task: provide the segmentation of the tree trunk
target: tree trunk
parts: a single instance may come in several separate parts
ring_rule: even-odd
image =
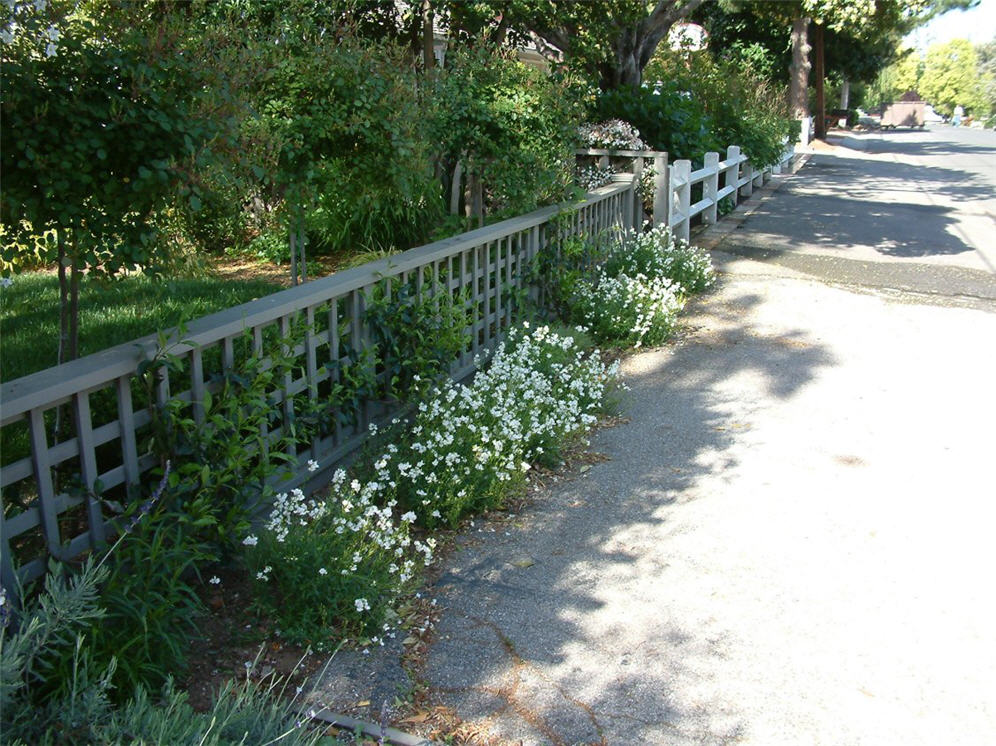
[[[430,73],[435,65],[434,45],[433,16],[430,0],[423,0],[422,7],[422,20],[423,24],[422,28],[423,68],[426,74]]]
[[[71,267],[70,283],[69,334],[69,346],[67,360],[76,360],[79,355],[79,290],[81,271],[79,261],[74,252]]]
[[[451,184],[450,201],[450,214],[455,215],[459,215],[460,197],[462,190],[462,183],[463,167],[461,161],[458,160],[454,168]]]
[[[827,131],[826,122],[825,88],[824,45],[824,30],[822,24],[814,24],[815,65],[816,112],[815,135],[817,139],[825,140]]]
[[[808,79],[811,66],[809,60],[809,53],[811,49],[808,42],[808,27],[811,19],[804,17],[794,19],[791,38],[793,60],[790,69],[790,98],[789,102],[793,117],[799,119],[809,117],[808,100]]]
[[[642,82],[642,68],[639,63],[640,51],[636,29],[626,29],[620,31],[619,35],[613,44],[613,59],[602,64],[600,87],[604,90],[610,90],[626,87],[638,89]]]
[[[849,80],[845,78],[843,81],[840,96],[840,109],[848,109],[849,105],[850,85]]]
[[[70,323],[69,282],[67,275],[67,266],[68,262],[64,235],[61,228],[58,232],[58,257],[59,303],[59,313],[60,331],[58,344],[56,365],[62,364],[65,360],[65,356],[69,348]]]
[[[302,283],[307,281],[306,241],[307,237],[305,221],[305,216],[301,214],[298,220],[298,244],[300,256],[300,270]]]
[[[296,240],[296,229],[292,222],[289,231],[290,270],[291,274],[292,286],[296,286],[298,282],[297,251]]]

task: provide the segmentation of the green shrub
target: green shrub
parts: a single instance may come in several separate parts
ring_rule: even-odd
[[[674,238],[667,226],[660,226],[645,233],[630,233],[625,239],[609,249],[603,263],[592,272],[575,283],[567,302],[572,319],[589,327],[592,334],[599,342],[639,347],[660,344],[671,334],[686,295],[703,291],[713,282],[714,274],[707,253]]]
[[[601,92],[594,106],[593,117],[599,120],[620,119],[635,126],[644,140],[654,149],[668,152],[670,161],[681,159],[700,160],[705,152],[716,151],[730,143],[723,144],[711,130],[712,122],[703,112],[699,101],[679,88],[675,81],[668,80],[657,84],[654,88],[644,87],[637,89],[627,87]]]
[[[676,106],[675,95],[686,105],[695,106],[700,121],[682,118],[673,123],[677,128],[694,132],[701,126],[708,130],[709,137],[699,143],[699,149],[672,151],[672,158],[688,158],[696,162],[708,151],[725,152],[726,146],[737,145],[758,168],[778,161],[793,130],[784,92],[776,89],[764,76],[756,72],[744,61],[717,60],[707,51],[693,53],[660,49],[645,71],[645,79],[669,94],[668,109]],[[682,102],[674,110],[682,111]],[[639,127],[644,129],[639,122],[630,120]],[[707,141],[710,147],[701,148]]]
[[[522,485],[531,461],[555,462],[566,439],[590,426],[616,370],[603,364],[597,354],[586,351],[582,334],[559,334],[546,327],[531,329],[527,327],[511,333],[506,343],[499,344],[487,369],[477,374],[471,384],[449,383],[436,391],[419,406],[409,433],[410,440],[382,456],[383,468],[377,473],[377,480],[397,483],[400,506],[414,512],[422,525],[455,525],[466,515],[499,506]]]
[[[420,289],[414,278],[404,284],[396,280],[384,280],[374,288],[369,298],[364,318],[370,341],[376,348],[377,368],[386,376],[384,396],[404,401],[414,398],[449,372],[450,365],[470,343],[468,311],[464,296],[455,298],[447,290],[443,282],[435,283],[429,278]]]
[[[577,288],[574,303],[575,316],[585,321],[594,337],[601,342],[635,347],[659,345],[670,336],[683,303],[678,286],[665,278],[651,278],[641,274],[630,277],[624,273],[614,277],[602,276],[594,283],[581,283]]]
[[[570,80],[556,80],[525,65],[501,50],[483,44],[472,48],[461,45],[447,55],[447,68],[439,73],[434,91],[429,136],[436,142],[446,172],[451,173],[456,162],[463,163],[466,173],[475,173],[483,182],[486,213],[497,216],[519,215],[542,205],[561,201],[573,185],[575,132],[582,113]]]
[[[679,286],[682,293],[686,295],[702,292],[714,282],[715,274],[707,253],[674,236],[668,227],[661,225],[643,233],[631,233],[611,250],[599,271],[602,276],[615,277],[625,274],[631,277],[642,274],[652,278],[664,278]]]
[[[170,459],[175,466],[169,476],[169,500],[191,529],[191,536],[225,554],[231,552],[248,529],[250,518],[276,491],[269,483],[274,476],[289,476],[297,461],[295,454],[299,445],[307,441],[317,415],[308,407],[296,412],[300,399],[294,402],[296,418],[287,418],[278,396],[286,377],[295,374],[298,361],[290,354],[301,334],[293,334],[286,339],[274,340],[265,348],[263,357],[248,353],[233,369],[224,371],[214,383],[219,388],[213,394],[206,390],[200,403],[204,418],[196,419],[190,402],[175,397],[153,410],[153,447],[164,461]],[[149,399],[160,377],[172,374],[183,376],[186,362],[172,354],[162,338],[158,356],[139,365],[138,375],[144,375],[150,391]],[[243,348],[251,347],[250,331],[242,338]]]

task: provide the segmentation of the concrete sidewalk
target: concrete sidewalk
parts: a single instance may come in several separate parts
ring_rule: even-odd
[[[530,744],[991,744],[996,733],[996,606],[991,589],[996,557],[992,469],[996,320],[982,268],[958,251],[918,254],[898,207],[882,227],[905,251],[861,257],[865,244],[854,240],[837,259],[952,275],[932,287],[901,288],[884,277],[878,286],[746,254],[767,219],[782,226],[778,212],[813,184],[803,169],[794,195],[785,187],[725,237],[716,256],[725,273],[717,291],[692,303],[676,344],[627,359],[624,412],[632,421],[597,433],[590,448],[600,457],[537,493],[530,507],[506,522],[471,528],[434,589],[444,609],[424,674],[436,697],[498,742]],[[835,251],[808,221],[798,223],[812,258]],[[862,236],[861,212],[841,229]]]

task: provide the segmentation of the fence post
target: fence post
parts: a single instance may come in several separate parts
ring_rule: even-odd
[[[719,188],[719,154],[716,152],[709,152],[704,155],[704,168],[712,171],[706,178],[703,183],[703,197],[709,199],[711,204],[703,212],[703,221],[708,224],[713,225],[718,221],[718,200],[717,196]]]
[[[735,186],[731,197],[735,205],[738,201],[739,195],[739,188],[738,184],[739,178],[739,161],[741,154],[739,146],[729,146],[727,149],[726,161],[730,163],[724,171],[723,187]]]
[[[738,178],[738,183],[742,184],[740,191],[740,195],[746,199],[751,197],[753,192],[753,181],[754,177],[752,164],[748,161],[743,161],[743,172]]]
[[[657,152],[654,157],[654,167],[655,171],[654,182],[653,213],[653,223],[655,227],[663,223],[667,223],[667,209],[669,194],[669,183],[668,154],[664,152]]]
[[[690,185],[691,165],[690,160],[678,160],[670,168],[670,182],[673,194],[669,202],[669,213],[668,224],[671,228],[674,235],[688,242],[689,236],[689,220],[691,183]]]
[[[639,192],[644,166],[644,160],[643,156],[639,156],[634,159],[633,172],[633,227],[634,231],[638,233],[641,232],[643,224],[643,203],[642,198]]]

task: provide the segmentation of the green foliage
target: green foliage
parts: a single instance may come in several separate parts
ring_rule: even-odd
[[[594,119],[621,119],[635,126],[640,132],[643,138],[653,149],[666,151],[672,161],[679,159],[701,159],[703,153],[718,150],[724,146],[710,130],[711,122],[702,111],[700,104],[689,94],[682,90],[676,81],[664,81],[652,88],[620,88],[604,92],[598,97],[594,110]]]
[[[264,355],[249,354],[233,369],[224,371],[215,383],[216,392],[205,391],[201,403],[202,415],[199,419],[190,403],[174,397],[153,412],[153,449],[163,460],[170,459],[175,466],[169,476],[170,500],[190,530],[190,536],[226,552],[234,548],[248,529],[251,516],[276,493],[269,481],[281,475],[290,476],[299,443],[307,441],[309,430],[295,417],[287,417],[278,395],[285,380],[296,373],[296,360],[291,354],[298,335],[269,344]],[[158,356],[140,365],[138,373],[145,376],[151,402],[155,400],[153,392],[161,376],[184,372],[184,365],[161,337]],[[245,348],[252,346],[251,334],[243,338]]]
[[[659,344],[670,336],[686,295],[704,290],[713,282],[714,274],[708,256],[700,250],[688,246],[686,242],[674,239],[668,228],[660,227],[646,233],[629,235],[624,241],[611,248],[603,263],[576,283],[568,299],[571,318],[586,325],[598,342],[638,347]]]
[[[454,298],[441,283],[425,282],[420,290],[414,278],[403,284],[394,280],[384,280],[375,287],[369,299],[364,317],[370,339],[377,352],[378,367],[385,378],[385,394],[392,398],[407,400],[424,391],[449,372],[449,366],[470,343],[468,330],[469,316],[466,297]]]
[[[465,515],[500,506],[521,488],[531,461],[555,462],[566,441],[591,425],[616,369],[604,365],[596,354],[588,354],[583,336],[577,332],[561,335],[544,326],[534,330],[525,325],[497,347],[488,369],[478,373],[470,384],[447,383],[421,403],[410,428],[409,439],[384,453],[377,465],[376,482],[397,485],[397,498],[402,508],[412,511],[420,523],[430,527],[443,524],[455,527]]]
[[[673,158],[686,157],[696,161],[708,150],[724,151],[728,145],[738,145],[757,167],[775,163],[783,152],[786,140],[791,134],[790,119],[783,92],[745,64],[743,60],[731,61],[715,58],[707,51],[696,53],[660,51],[646,68],[647,79],[667,81],[665,89],[673,91],[672,96],[687,96],[686,105],[694,106],[702,120],[699,126],[708,129],[710,142],[716,145],[687,155],[673,155]]]
[[[168,679],[159,695],[151,698],[144,687],[117,693],[128,700],[117,706],[111,697],[117,658],[98,660],[90,649],[90,634],[105,617],[99,601],[99,587],[108,577],[107,568],[89,558],[77,574],[52,562],[42,592],[25,604],[17,627],[0,626],[0,728],[4,742],[58,746],[77,744],[167,743],[185,746],[220,746],[238,743],[279,743],[308,745],[332,742],[322,738],[319,730],[298,726],[292,700],[283,699],[279,681],[265,686],[253,684],[248,678],[242,683],[228,682],[218,694],[208,712],[195,712]],[[72,663],[58,682],[53,681],[57,663],[68,660]]]
[[[447,69],[436,78],[429,136],[437,143],[445,164],[462,162],[468,172],[479,176],[485,187],[486,210],[489,214],[506,216],[519,214],[563,199],[573,181],[575,131],[581,115],[572,81],[551,78],[521,63],[497,49],[483,45],[473,48],[457,48],[447,55]]]
[[[920,78],[923,68],[923,62],[917,52],[912,49],[906,49],[896,61],[881,70],[873,84],[868,89],[865,96],[864,105],[877,108],[899,100],[908,91],[920,91]]]
[[[144,506],[134,505],[122,520],[137,519],[135,527],[122,537],[109,561],[107,578],[101,584],[99,602],[105,613],[102,622],[89,630],[86,648],[94,661],[104,663],[116,659],[117,665],[109,676],[114,688],[108,695],[113,701],[123,699],[138,687],[160,688],[185,668],[190,639],[196,634],[198,617],[204,612],[197,589],[200,568],[218,558],[213,547],[197,538],[198,531],[190,517],[168,497],[148,514],[143,513]],[[59,680],[70,680],[72,660],[66,659]]]
[[[978,71],[978,60],[976,52],[971,43],[963,39],[955,39],[943,44],[935,44],[928,48],[920,81],[920,92],[924,99],[930,102],[938,113],[951,116],[956,106],[961,106],[969,113],[988,112]]]
[[[315,197],[309,224],[323,251],[337,252],[397,245],[408,247],[424,242],[436,220],[441,217],[443,205],[440,186],[434,177],[429,140],[426,136],[413,68],[403,49],[387,44],[361,44],[344,34],[334,47],[326,43],[318,60],[314,46],[299,58],[286,97],[299,102],[304,91],[313,103],[307,117],[296,116],[295,134],[300,131],[302,140],[315,140],[317,131],[325,136],[313,145]]]
[[[182,164],[194,162],[204,144],[217,134],[216,123],[196,116],[197,64],[175,53],[172,38],[145,36],[128,27],[100,23],[58,1],[32,15],[20,10],[16,22],[27,27],[11,44],[3,44],[2,104],[5,120],[0,139],[4,186],[0,210],[8,244],[3,249],[5,261],[17,264],[16,252],[35,236],[54,229],[61,231],[76,265],[107,274],[154,263],[151,225],[147,219],[184,180]],[[50,25],[61,35],[52,56],[36,52],[30,31]],[[191,208],[199,207],[199,196],[186,187]],[[7,4],[2,11],[9,16],[15,13]]]

